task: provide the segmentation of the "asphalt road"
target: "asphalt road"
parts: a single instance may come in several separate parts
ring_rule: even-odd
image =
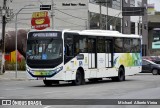
[[[86,82],[86,84],[85,85],[77,86],[73,86],[69,83],[64,82],[60,82],[60,85],[55,85],[48,87],[44,86],[43,82],[39,80],[28,80],[24,79],[24,78],[20,80],[11,79],[3,80],[5,79],[0,79],[0,99],[160,99],[160,75],[156,75],[140,73],[140,74],[135,75],[126,77],[126,81],[120,82],[113,82],[109,79],[106,79],[97,83]],[[114,108],[116,107],[131,108],[135,107],[134,105],[127,106],[123,105],[119,106],[119,105],[114,106],[108,105],[107,106],[101,105],[86,105],[88,106],[83,105],[77,106],[72,105],[64,106],[59,105],[55,106],[41,106],[40,108],[63,108],[63,107],[70,108],[80,107],[81,108],[86,108],[84,107],[90,108],[94,107],[95,108],[103,108],[107,107]],[[136,105],[136,108],[137,107],[141,108],[157,108],[160,106],[156,105]],[[11,106],[14,108],[20,108],[23,106],[17,106],[15,107]],[[32,107],[26,106],[25,107],[29,108],[33,108]],[[4,108],[8,108],[7,106],[3,106]],[[38,108],[40,107],[38,107],[34,106],[34,107]]]

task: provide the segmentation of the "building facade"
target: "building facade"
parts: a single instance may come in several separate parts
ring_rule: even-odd
[[[25,0],[25,2],[21,0],[15,0],[13,1],[8,3],[9,7],[13,9],[14,15],[18,12],[17,17],[18,15],[18,28],[31,28],[31,17],[33,12],[39,12],[40,10],[40,5],[52,5],[53,9],[48,11],[50,16],[51,24],[51,28],[58,29],[76,29],[80,30],[89,29],[109,29],[113,30],[113,29],[117,30],[121,32],[122,30],[122,0],[72,0],[44,0]],[[7,23],[7,27],[14,28],[15,28],[15,17],[13,17],[11,21]]]
[[[31,29],[31,23],[32,13],[35,12],[44,11],[46,10],[40,10],[40,5],[51,5],[52,9],[51,10],[47,10],[49,14],[50,18],[51,25],[50,28],[55,29],[73,29],[77,30],[92,29],[114,30],[116,30],[123,33],[130,34],[137,34],[142,35],[143,45],[143,55],[147,55],[147,51],[148,37],[148,30],[143,27],[147,25],[147,15],[141,16],[122,16],[122,7],[139,7],[144,6],[147,4],[147,0],[24,0],[26,1],[20,0],[15,0],[11,1],[7,1],[7,6],[11,9],[13,9],[14,16],[11,17],[11,21],[7,22],[6,28],[15,28],[15,19],[16,15],[18,19],[17,24],[18,28],[24,28]]]

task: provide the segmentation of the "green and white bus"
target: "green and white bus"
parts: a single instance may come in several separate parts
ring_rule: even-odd
[[[43,30],[39,31],[35,30],[28,33],[27,42],[26,66],[27,75],[30,79],[43,80],[44,84],[48,86],[55,83],[59,84],[59,81],[64,81],[71,82],[76,85],[84,84],[86,79],[90,81],[94,81],[101,80],[104,78],[110,78],[115,81],[124,81],[126,75],[132,75],[141,72],[142,57],[141,52],[141,38],[139,35],[123,34],[117,31],[101,30],[84,30],[80,31],[72,30]]]

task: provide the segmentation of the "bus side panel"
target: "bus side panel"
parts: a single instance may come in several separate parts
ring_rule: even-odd
[[[88,53],[81,53],[79,54],[72,59],[67,63],[64,65],[65,73],[65,80],[75,80],[76,76],[77,69],[80,67],[82,67],[84,69],[85,77],[85,78],[89,78],[90,72],[88,69]]]
[[[125,75],[133,75],[138,73],[141,72],[141,66],[134,66],[132,67],[125,67]]]
[[[104,59],[106,59],[105,55],[106,57],[105,53],[97,53],[97,68],[99,69],[107,67],[105,66],[106,62],[105,63],[106,60]]]
[[[111,68],[113,67],[108,68],[108,64],[110,61],[108,57],[107,53],[98,53],[97,56],[97,69],[98,67],[97,76],[99,78],[104,77],[117,76],[118,74],[117,70],[115,69],[117,68]]]
[[[97,76],[98,78],[109,77],[118,76],[118,70],[115,68],[102,68],[104,69],[99,69],[97,72]]]
[[[114,62],[114,67],[118,68],[117,69],[122,65],[124,66],[125,70],[125,74],[128,75],[132,75],[136,73],[139,73],[141,70],[142,58],[140,53],[115,53],[114,55],[114,59],[113,64]]]

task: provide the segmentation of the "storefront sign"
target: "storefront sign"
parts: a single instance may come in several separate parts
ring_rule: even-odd
[[[46,11],[42,11],[44,12],[34,12],[32,15],[31,24],[33,29],[41,30],[46,28],[49,27],[50,27],[50,20],[48,14],[48,12]]]

